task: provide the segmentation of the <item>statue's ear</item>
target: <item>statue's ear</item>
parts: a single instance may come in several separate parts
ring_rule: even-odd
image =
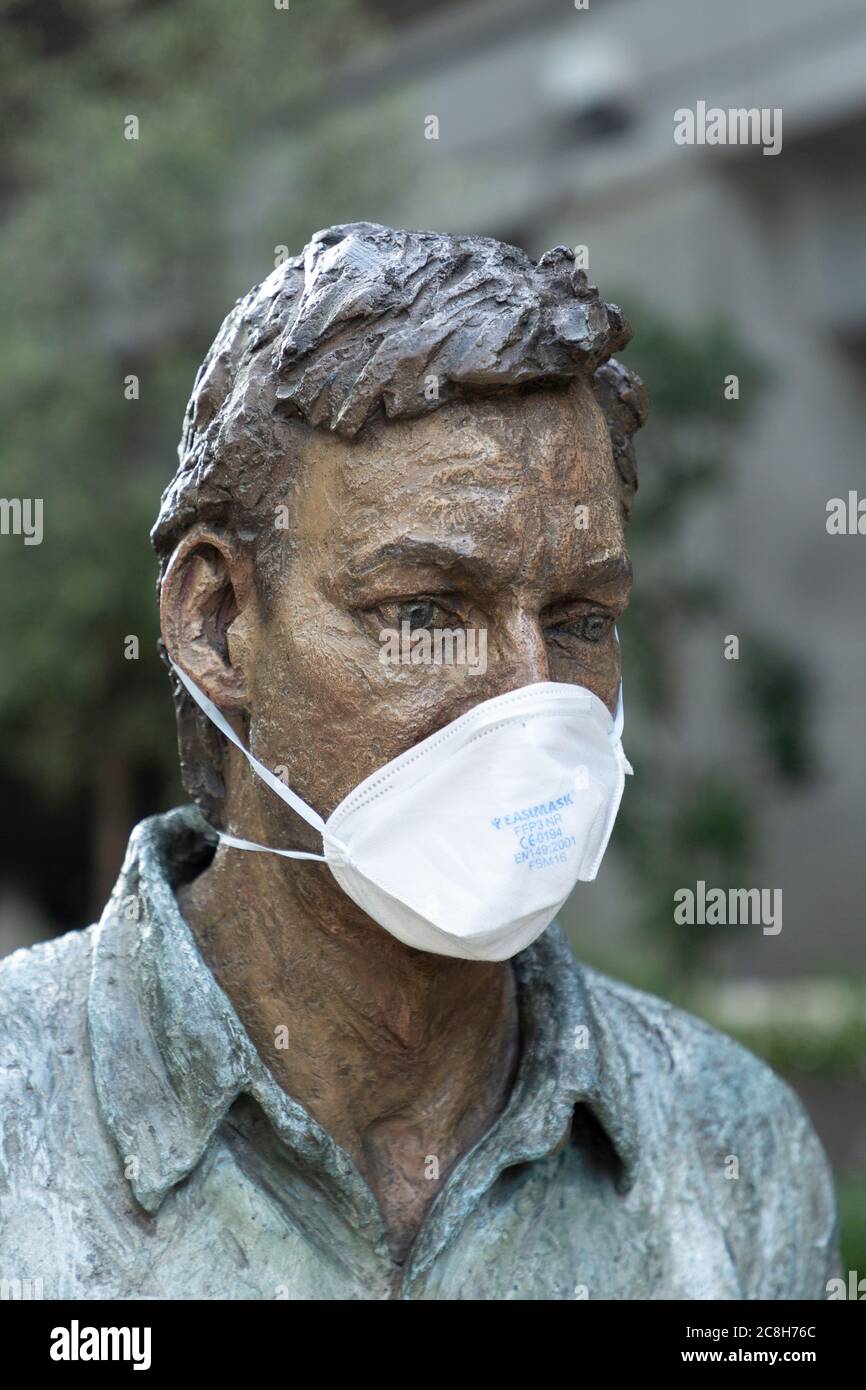
[[[171,660],[190,676],[220,709],[241,710],[248,707],[248,645],[251,625],[256,620],[251,562],[220,534],[202,525],[185,534],[173,553],[160,588],[160,616],[163,641]]]

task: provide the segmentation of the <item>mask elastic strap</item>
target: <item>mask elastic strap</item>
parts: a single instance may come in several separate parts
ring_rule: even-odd
[[[326,839],[331,840],[321,816],[251,754],[241,741],[221,712],[188,675],[172,662],[172,669],[192,698],[221,733],[232,742],[246,758],[255,774],[269,786],[283,801]],[[288,858],[325,861],[325,856],[307,852],[277,849],[260,845],[219,832],[220,841],[235,848],[277,854]]]
[[[248,851],[272,853],[288,858],[314,860],[326,863],[325,856],[313,853],[278,849],[273,847],[260,845],[256,843],[241,839],[222,832],[218,832],[221,842],[231,847]]]

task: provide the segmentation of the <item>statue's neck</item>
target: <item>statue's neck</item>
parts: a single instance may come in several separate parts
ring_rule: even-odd
[[[205,872],[179,893],[179,904],[206,960],[276,1080],[349,1153],[377,1196],[396,1259],[406,1253],[428,1203],[455,1161],[482,1137],[506,1103],[518,1055],[518,1021],[513,972],[509,963],[471,962],[426,954],[403,946],[359,910],[342,892],[324,865],[222,848]]]

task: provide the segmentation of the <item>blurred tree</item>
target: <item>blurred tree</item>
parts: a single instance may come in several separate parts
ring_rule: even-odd
[[[387,106],[366,117],[339,102],[331,84],[356,43],[371,34],[351,0],[325,0],[278,9],[272,4],[241,5],[235,0],[78,0],[5,3],[0,92],[8,138],[0,170],[5,209],[0,235],[0,285],[5,333],[0,355],[0,400],[6,425],[0,445],[0,495],[44,500],[44,543],[0,546],[0,580],[6,633],[0,676],[0,768],[26,787],[35,805],[66,805],[92,817],[92,907],[98,906],[113,883],[135,813],[135,787],[143,775],[163,786],[162,804],[179,799],[172,713],[164,673],[156,658],[155,567],[148,540],[160,493],[172,473],[183,410],[199,362],[228,306],[273,265],[278,245],[297,250],[317,226],[362,215],[400,175],[398,123]],[[327,109],[330,118],[320,139],[307,139],[309,122]],[[129,636],[138,637],[139,659],[127,659]]]

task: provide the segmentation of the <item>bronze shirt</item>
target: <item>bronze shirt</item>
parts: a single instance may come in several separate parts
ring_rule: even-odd
[[[194,808],[182,808],[138,825],[116,888],[99,924],[0,961],[0,1279],[41,1280],[45,1298],[305,1299],[821,1299],[838,1268],[834,1192],[824,1152],[797,1097],[767,1066],[730,1039],[667,1003],[578,965],[555,924],[515,961],[520,1020],[520,1061],[507,1106],[486,1134],[447,1176],[402,1267],[391,1258],[375,1198],[349,1156],[275,1081],[201,956],[178,907],[173,887],[192,878],[209,854],[206,828]]]

